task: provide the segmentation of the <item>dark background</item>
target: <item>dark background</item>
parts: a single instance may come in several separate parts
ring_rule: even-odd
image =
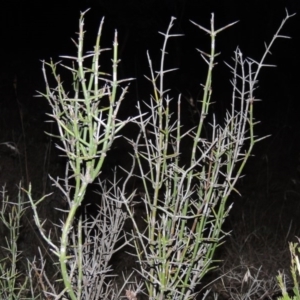
[[[35,194],[40,195],[47,189],[45,183],[48,173],[55,175],[61,173],[62,165],[53,146],[42,131],[48,130],[45,113],[48,109],[46,100],[34,97],[36,90],[45,91],[40,60],[59,59],[59,55],[73,55],[77,52],[70,38],[77,39],[79,12],[91,8],[86,15],[86,50],[91,49],[101,18],[105,16],[104,32],[102,42],[103,47],[112,47],[114,30],[118,29],[121,60],[119,76],[136,78],[126,99],[126,113],[130,114],[137,100],[146,100],[152,89],[144,78],[142,74],[149,74],[146,51],[150,51],[153,62],[157,66],[163,40],[158,31],[165,32],[172,16],[177,18],[172,32],[185,35],[170,42],[168,64],[180,70],[170,75],[166,83],[175,93],[196,99],[201,91],[200,83],[205,81],[206,69],[195,48],[207,51],[210,45],[209,37],[191,24],[189,19],[209,29],[211,13],[215,14],[215,27],[219,28],[239,19],[239,23],[217,36],[217,52],[221,52],[213,79],[213,97],[217,113],[230,107],[230,82],[231,74],[222,61],[229,61],[237,45],[245,55],[259,60],[264,51],[264,43],[270,41],[286,14],[285,9],[291,14],[300,12],[300,0],[222,0],[218,1],[174,0],[147,0],[33,1],[7,0],[0,3],[0,143],[13,142],[21,152],[17,157],[6,146],[0,145],[0,185],[7,183],[7,188],[12,191],[21,178],[35,183]],[[300,28],[299,15],[287,21],[282,33],[293,38],[277,40],[266,62],[278,67],[262,69],[257,97],[264,101],[255,103],[255,117],[262,122],[256,128],[257,136],[272,135],[257,145],[245,171],[246,176],[237,185],[243,197],[233,195],[234,205],[228,225],[232,229],[235,242],[248,236],[249,252],[262,254],[265,250],[254,248],[263,240],[273,244],[272,248],[287,247],[287,235],[291,238],[300,230],[300,199],[300,123],[299,110]],[[122,159],[122,154],[117,158],[111,158],[110,162],[117,165]],[[108,59],[102,66],[110,72],[111,63]],[[17,78],[17,96],[13,87],[13,80]],[[256,257],[255,265],[265,261]],[[269,251],[266,256],[272,257]]]
[[[145,98],[148,94],[145,90],[142,75],[148,73],[148,64],[146,58],[146,50],[149,50],[154,63],[158,62],[163,37],[157,31],[165,31],[172,15],[177,18],[173,32],[185,35],[169,43],[169,65],[181,69],[170,77],[170,86],[185,94],[189,93],[195,98],[199,92],[199,83],[205,79],[205,66],[195,49],[209,50],[209,38],[188,21],[190,20],[209,28],[210,15],[214,11],[216,28],[220,27],[237,20],[241,21],[233,27],[220,34],[217,40],[217,51],[222,52],[214,79],[215,98],[224,97],[224,91],[229,93],[230,87],[228,83],[230,76],[222,61],[230,61],[230,57],[238,45],[245,55],[258,60],[264,50],[264,43],[270,40],[284,17],[286,8],[291,13],[298,12],[300,4],[297,0],[281,1],[206,1],[184,0],[144,0],[118,1],[114,0],[76,1],[2,1],[0,13],[0,22],[1,44],[0,55],[2,85],[10,83],[11,77],[17,75],[21,84],[25,85],[29,94],[33,94],[35,89],[43,89],[43,81],[40,70],[42,65],[39,60],[52,58],[58,61],[58,56],[75,54],[76,49],[71,41],[71,37],[75,39],[78,26],[79,12],[91,8],[86,17],[86,48],[91,50],[101,17],[105,16],[104,34],[102,43],[104,47],[111,47],[115,28],[119,31],[120,55],[122,59],[120,72],[124,77],[129,76],[139,78],[131,89],[135,97]],[[284,29],[283,33],[292,37],[292,40],[278,40],[272,50],[273,56],[268,58],[267,63],[277,64],[277,69],[262,70],[260,88],[258,95],[263,97],[264,102],[258,106],[257,117],[265,123],[281,126],[291,122],[296,122],[297,116],[293,114],[297,102],[295,98],[299,61],[297,45],[299,44],[299,17],[297,16],[290,20]],[[110,61],[103,67],[110,68]]]
[[[299,11],[299,1],[205,1],[183,0],[149,0],[141,1],[137,0],[125,1],[108,0],[86,1],[47,1],[6,1],[2,3],[0,19],[1,23],[1,60],[2,68],[12,68],[25,63],[32,65],[31,70],[38,65],[38,59],[55,58],[59,55],[75,51],[70,38],[76,38],[75,33],[78,27],[79,12],[91,8],[90,12],[86,15],[87,45],[92,45],[101,17],[106,16],[103,45],[111,47],[114,29],[118,29],[121,54],[126,75],[135,75],[135,67],[132,66],[133,60],[137,58],[140,64],[146,64],[145,50],[158,53],[162,40],[157,31],[165,31],[172,15],[177,18],[174,31],[186,35],[177,42],[176,59],[181,58],[188,52],[189,56],[195,54],[194,47],[202,47],[207,49],[209,39],[188,21],[191,20],[209,28],[210,13],[215,13],[216,28],[223,26],[236,20],[240,21],[237,25],[221,34],[217,42],[217,47],[223,54],[222,59],[228,60],[230,55],[238,44],[241,48],[244,54],[254,58],[259,58],[263,50],[263,42],[270,40],[285,14],[285,7],[291,13]],[[296,46],[299,38],[298,27],[299,22],[297,15],[285,26],[284,33],[294,37],[292,41],[278,41],[273,51],[275,61],[282,72],[287,71],[294,71],[299,61],[296,56]]]

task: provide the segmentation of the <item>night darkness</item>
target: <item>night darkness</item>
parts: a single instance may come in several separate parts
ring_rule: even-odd
[[[132,114],[136,101],[148,99],[151,87],[143,76],[149,74],[146,50],[150,52],[154,65],[158,63],[163,40],[158,31],[165,32],[172,16],[177,18],[172,32],[185,35],[169,43],[168,65],[180,69],[168,77],[167,84],[176,96],[179,92],[186,97],[196,98],[201,92],[200,84],[205,80],[206,68],[196,49],[209,50],[209,37],[191,24],[190,20],[209,28],[211,13],[215,13],[215,28],[221,27],[238,20],[237,24],[221,33],[217,39],[217,52],[221,52],[213,81],[213,97],[217,114],[222,114],[227,109],[231,99],[230,72],[223,62],[229,60],[238,45],[245,56],[258,60],[264,52],[264,43],[270,41],[286,14],[285,9],[291,14],[298,13],[286,23],[282,33],[292,39],[277,39],[266,62],[278,67],[262,69],[259,79],[259,86],[256,96],[263,100],[256,103],[255,116],[261,123],[255,128],[258,136],[272,135],[257,145],[245,170],[246,176],[237,184],[242,196],[233,195],[232,199],[235,203],[226,227],[233,230],[232,238],[237,241],[240,236],[248,236],[255,250],[243,242],[250,253],[258,253],[260,264],[265,260],[262,248],[256,249],[253,245],[269,238],[278,241],[282,247],[288,247],[283,238],[289,233],[289,240],[300,232],[300,109],[299,101],[300,63],[300,0],[294,0],[203,0],[95,0],[85,1],[69,0],[37,1],[5,0],[0,7],[0,143],[12,142],[21,149],[20,155],[13,154],[7,147],[0,145],[0,187],[7,183],[7,189],[14,195],[16,191],[15,187],[21,179],[34,182],[37,196],[51,187],[49,182],[45,187],[46,170],[55,176],[62,173],[62,159],[57,157],[58,153],[54,146],[49,147],[49,139],[43,132],[51,130],[45,114],[49,109],[46,100],[34,97],[37,90],[44,91],[45,87],[41,70],[41,60],[59,60],[59,55],[73,55],[77,52],[70,38],[77,39],[79,12],[91,8],[85,17],[86,49],[92,49],[95,37],[101,18],[105,16],[102,47],[112,47],[114,29],[118,29],[120,57],[120,76],[137,78],[131,85],[126,100],[126,108],[120,112],[125,117]],[[122,164],[122,154],[113,149],[114,157],[108,159],[107,171],[114,164]],[[102,66],[110,71],[111,61],[107,60]],[[226,254],[231,251],[234,243],[229,241]],[[12,85],[17,78],[17,96]],[[188,102],[183,102],[183,110],[188,108]],[[45,153],[49,154],[49,160],[45,163]],[[190,127],[188,114],[184,119]],[[55,205],[59,206],[61,202],[57,199]],[[26,152],[27,163],[23,161]]]

